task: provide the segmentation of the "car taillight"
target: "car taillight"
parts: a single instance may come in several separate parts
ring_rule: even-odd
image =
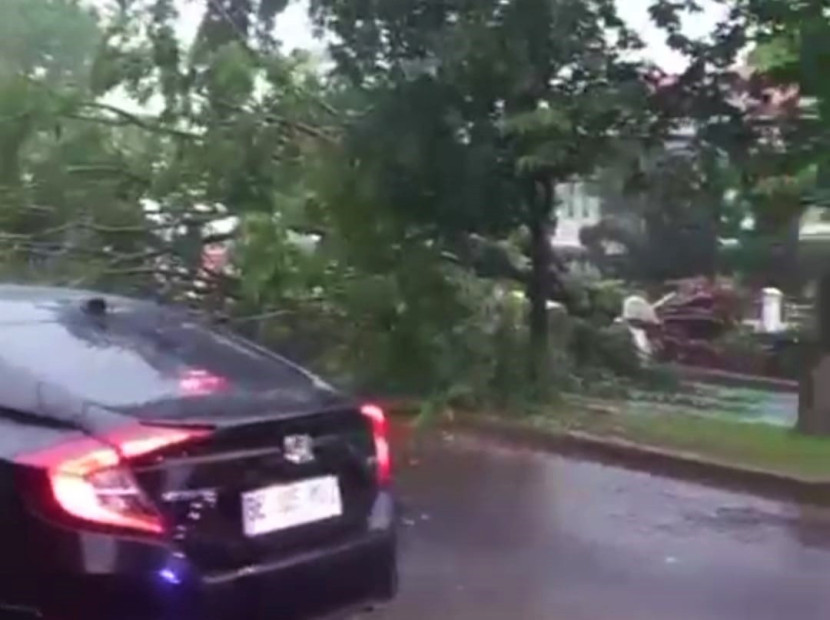
[[[138,485],[128,466],[128,460],[148,455],[161,449],[188,442],[205,436],[206,431],[200,430],[145,427],[136,426],[119,430],[101,439],[85,438],[70,441],[40,452],[19,458],[18,462],[41,469],[47,477],[47,497],[43,499],[51,505],[46,508],[58,518],[63,517],[93,526],[112,527],[154,534],[162,534],[165,528],[160,514]]]
[[[201,396],[208,395],[227,390],[229,386],[227,378],[212,373],[206,370],[198,369],[190,369],[184,372],[179,381],[179,388],[184,396]]]
[[[361,407],[361,413],[370,421],[375,449],[377,479],[380,484],[391,482],[392,474],[391,452],[388,435],[388,427],[385,413],[380,407],[370,404],[366,404]]]

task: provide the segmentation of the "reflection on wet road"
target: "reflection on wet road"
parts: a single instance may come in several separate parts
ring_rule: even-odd
[[[399,480],[406,513],[402,547],[402,592],[397,603],[373,616],[382,620],[514,619],[519,620],[765,620],[827,620],[830,616],[830,514],[828,510],[781,503],[642,474],[515,449],[468,437],[429,435],[407,442],[412,446],[400,456]]]

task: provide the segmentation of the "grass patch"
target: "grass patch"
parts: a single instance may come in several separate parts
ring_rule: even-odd
[[[830,439],[804,437],[788,429],[766,425],[705,418],[688,414],[629,414],[611,415],[580,411],[534,418],[533,424],[553,431],[578,430],[598,435],[623,439],[655,447],[679,450],[730,463],[775,471],[814,480],[830,480]]]

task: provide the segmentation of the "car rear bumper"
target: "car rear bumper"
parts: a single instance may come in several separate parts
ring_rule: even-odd
[[[394,509],[390,495],[382,492],[365,533],[336,543],[308,550],[275,560],[227,572],[203,573],[174,549],[132,541],[106,545],[122,555],[109,571],[89,570],[69,575],[47,572],[21,590],[37,591],[35,601],[26,601],[26,608],[36,608],[46,620],[245,620],[269,620],[324,615],[343,609],[351,609],[387,600],[394,595],[397,584],[397,546]]]
[[[393,536],[373,534],[359,541],[354,541],[316,552],[309,552],[285,561],[252,567],[250,570],[206,577],[203,584],[204,596],[199,597],[205,605],[198,615],[205,618],[220,620],[227,618],[292,618],[312,613],[316,615],[388,599],[394,594],[394,583],[396,579],[396,545]]]
[[[184,584],[166,583],[156,575],[138,576],[93,576],[50,579],[41,590],[41,603],[31,607],[21,606],[18,618],[43,618],[53,620],[266,620],[315,617],[372,605],[389,599],[394,595],[396,584],[396,544],[393,536],[374,534],[360,540],[306,554],[290,561],[253,567],[249,570]]]

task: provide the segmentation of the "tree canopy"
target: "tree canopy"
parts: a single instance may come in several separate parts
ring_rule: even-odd
[[[318,28],[331,34],[330,65],[323,66],[306,53],[283,53],[273,27],[288,0],[193,0],[201,19],[192,42],[178,36],[181,4],[175,0],[115,0],[95,3],[96,11],[80,0],[7,0],[0,7],[0,266],[5,276],[160,295],[235,317],[280,317],[240,325],[268,325],[304,350],[324,340],[371,372],[405,377],[410,386],[433,380],[450,392],[461,376],[479,386],[528,376],[542,385],[554,370],[548,302],[561,301],[574,317],[592,315],[549,241],[557,228],[560,183],[596,177],[606,189],[606,208],[638,219],[663,246],[640,254],[658,278],[672,274],[662,266],[685,261],[708,273],[716,270],[717,239],[725,229],[734,230],[747,203],[781,205],[780,196],[811,185],[823,164],[824,88],[806,66],[822,64],[822,48],[808,9],[787,9],[772,0],[738,0],[710,39],[684,37],[680,16],[697,8],[693,1],[655,0],[650,13],[672,47],[686,55],[690,65],[680,76],[666,76],[642,57],[642,43],[617,14],[615,0],[311,0],[309,13]],[[815,116],[774,124],[782,140],[759,141],[761,126],[748,114],[735,69],[740,50],[755,42],[755,63],[770,80],[792,83],[818,102]],[[501,292],[521,288],[530,304],[520,321]],[[205,265],[204,253],[219,243],[232,252],[229,267]],[[772,229],[793,206],[755,210]],[[498,361],[529,350],[529,370]],[[685,136],[682,150],[669,148],[676,135]],[[726,190],[740,194],[740,201],[725,201]]]
[[[415,0],[381,3],[354,3],[335,0],[315,0],[312,10],[320,26],[332,30],[339,41],[332,50],[340,77],[366,93],[373,105],[353,127],[352,158],[372,177],[376,201],[408,225],[436,237],[450,246],[460,234],[504,235],[519,226],[528,231],[531,272],[527,282],[530,310],[531,341],[537,350],[535,370],[541,373],[548,347],[546,305],[557,283],[549,239],[555,228],[556,184],[578,175],[591,174],[610,145],[624,135],[643,132],[648,121],[645,68],[628,58],[641,44],[619,18],[612,0],[519,0],[515,2],[429,2]]]

